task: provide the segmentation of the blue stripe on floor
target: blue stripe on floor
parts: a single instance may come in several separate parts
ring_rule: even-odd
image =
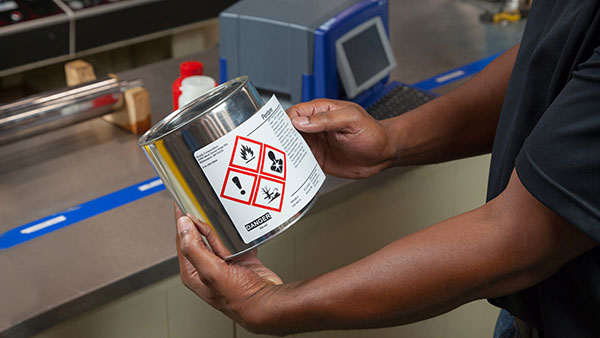
[[[63,211],[32,222],[12,229],[0,235],[0,249],[6,249],[70,225],[145,197],[165,189],[161,180],[157,177],[155,177],[126,188],[117,191],[73,207]]]
[[[500,53],[488,57],[446,72],[425,80],[412,84],[415,87],[424,90],[432,90],[439,87],[473,75],[479,72],[495,59]]]

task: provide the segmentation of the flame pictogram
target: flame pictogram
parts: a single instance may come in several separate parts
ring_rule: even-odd
[[[245,145],[241,145],[240,150],[240,154],[242,159],[246,161],[246,163],[248,163],[254,159],[254,153],[250,147]]]

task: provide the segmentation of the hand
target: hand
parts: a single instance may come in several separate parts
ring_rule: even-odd
[[[306,141],[312,150],[317,160],[325,172],[332,175],[347,178],[363,178],[371,176],[390,166],[395,156],[395,147],[390,136],[385,123],[379,122],[372,117],[360,106],[351,102],[323,99],[319,99],[295,105],[289,108],[287,112],[295,127],[302,132]]]
[[[228,250],[224,247],[210,226],[190,216],[184,216],[179,208],[175,205],[175,216],[177,223],[177,233],[176,240],[181,280],[189,289],[209,304],[252,331],[256,331],[257,323],[262,323],[268,312],[263,308],[268,308],[268,300],[282,280],[274,273],[263,265],[257,258],[257,250],[251,251],[231,261],[226,261],[222,258],[230,255]],[[206,238],[213,252],[203,242],[201,234]]]

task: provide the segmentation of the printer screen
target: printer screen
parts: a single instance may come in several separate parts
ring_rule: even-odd
[[[342,44],[350,66],[351,71],[358,87],[364,83],[383,69],[387,68],[390,64],[385,52],[380,38],[377,32],[376,26],[372,25],[362,32]]]
[[[338,39],[336,43],[336,51],[337,55],[338,71],[348,98],[352,98],[369,88],[388,75],[396,64],[391,49],[389,41],[381,20],[378,16],[354,28]]]

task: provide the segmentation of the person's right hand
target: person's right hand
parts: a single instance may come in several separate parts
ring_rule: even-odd
[[[384,123],[379,122],[372,117],[360,106],[351,102],[326,99],[318,99],[309,102],[297,104],[287,109],[288,115],[297,129],[302,132],[304,137],[322,168],[328,174],[345,178],[363,178],[371,176],[390,166],[395,156],[395,146]]]

